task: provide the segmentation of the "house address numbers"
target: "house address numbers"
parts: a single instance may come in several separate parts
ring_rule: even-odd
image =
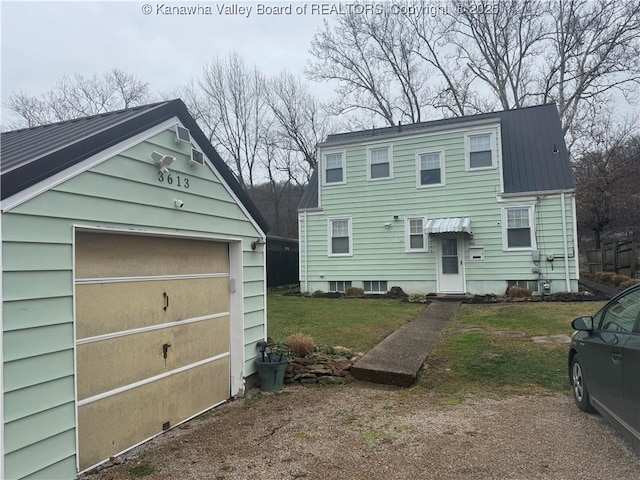
[[[190,189],[190,179],[187,177],[179,175],[175,175],[171,173],[165,174],[163,172],[159,172],[158,182],[165,183],[169,185],[175,186],[186,189]]]

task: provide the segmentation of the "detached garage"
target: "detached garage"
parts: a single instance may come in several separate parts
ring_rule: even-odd
[[[1,235],[2,369],[0,478],[68,479],[245,391],[245,378],[253,373],[253,360],[258,354],[254,345],[266,335],[266,223],[181,102],[176,100],[2,134]]]

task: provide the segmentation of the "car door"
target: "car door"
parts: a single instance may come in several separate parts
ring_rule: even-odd
[[[640,318],[636,324],[634,332],[629,337],[623,348],[622,389],[622,395],[624,406],[624,421],[639,443],[640,441]],[[636,291],[640,296],[640,289]]]
[[[588,354],[587,369],[587,380],[592,400],[599,408],[603,409],[619,420],[623,420],[628,417],[626,413],[627,405],[623,393],[630,393],[629,389],[633,390],[633,380],[627,384],[629,377],[633,375],[634,352],[632,347],[637,344],[634,331],[640,312],[640,289],[635,289],[618,297],[606,306],[596,317],[595,330],[587,342]]]

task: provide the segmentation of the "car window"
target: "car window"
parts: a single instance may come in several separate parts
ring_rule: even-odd
[[[599,330],[618,332],[632,332],[635,324],[640,314],[640,290],[634,290],[609,304],[601,317],[599,324]]]

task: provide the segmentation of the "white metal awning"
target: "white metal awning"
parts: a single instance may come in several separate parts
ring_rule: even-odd
[[[472,234],[471,227],[471,219],[467,217],[462,218],[450,218],[432,219],[427,221],[425,228],[425,233],[465,233]]]

